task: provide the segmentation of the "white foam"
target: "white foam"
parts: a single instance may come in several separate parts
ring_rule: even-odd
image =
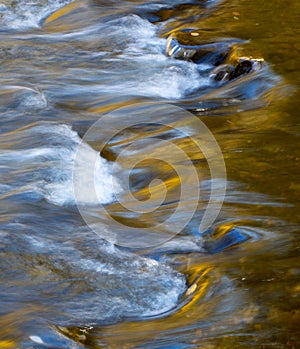
[[[29,336],[29,338],[34,342],[38,344],[45,344],[41,337],[33,335]]]
[[[126,43],[126,46],[118,57],[119,60],[128,63],[130,69],[128,77],[121,82],[120,91],[124,91],[129,94],[153,97],[160,97],[170,99],[176,99],[181,98],[186,94],[199,88],[210,84],[209,79],[201,77],[198,66],[190,62],[185,62],[178,60],[173,60],[165,56],[166,40],[158,37],[157,32],[157,28],[146,20],[135,15],[131,15],[114,24],[119,26],[115,40],[119,40],[123,36]],[[136,69],[139,68],[140,74],[132,74],[132,69]],[[111,89],[116,89],[118,86],[112,86]]]
[[[29,108],[45,108],[47,105],[47,100],[45,94],[40,92],[36,92],[38,93],[28,95],[21,101],[22,107]]]
[[[83,144],[81,139],[76,132],[66,125],[45,124],[30,128],[20,131],[25,139],[38,139],[39,147],[32,147],[28,149],[8,150],[4,150],[0,156],[1,166],[7,173],[11,173],[11,177],[22,176],[22,187],[14,186],[20,181],[15,181],[13,186],[6,186],[11,192],[22,190],[28,192],[35,192],[42,195],[49,201],[57,205],[74,205],[78,202],[75,197],[73,187],[73,177],[74,163],[79,145],[81,145],[82,156],[79,169],[77,166],[77,178],[79,178],[78,184],[82,190],[80,204],[95,204],[100,202],[102,204],[113,201],[114,197],[114,190],[121,190],[116,179],[112,177],[112,165],[100,156],[101,155],[87,144]],[[93,190],[97,193],[97,198],[92,202],[89,192]],[[90,168],[95,168],[95,176],[90,178]],[[28,168],[30,168],[32,175],[29,174]]]
[[[178,99],[183,98],[186,94],[195,90],[201,87],[209,84],[208,79],[202,78],[194,64],[186,63],[183,65],[178,64],[167,67],[160,72],[155,74],[150,77],[148,81],[140,81],[137,86],[138,92],[142,95],[166,98],[169,99]]]
[[[10,150],[1,150],[0,159],[2,161],[13,161],[24,162],[30,159],[33,159],[42,156],[47,156],[52,154],[52,150],[49,148],[38,148],[34,149],[24,149],[12,151]]]
[[[73,131],[68,127],[65,130],[64,126],[60,129],[58,125],[57,131],[61,131],[69,136],[73,143],[72,147],[60,148],[54,153],[57,157],[55,163],[55,170],[56,174],[52,182],[44,186],[45,196],[47,200],[58,205],[75,204],[97,204],[99,202],[103,204],[113,201],[114,197],[114,190],[121,190],[117,182],[112,176],[112,165],[100,156],[101,155],[87,144],[83,144],[77,133]],[[79,167],[76,165],[76,178],[78,182],[74,184],[74,164],[79,144],[82,156],[80,160]],[[73,185],[80,185],[80,191],[82,195],[79,197],[74,195]],[[90,176],[90,168],[95,168],[95,177]],[[93,196],[89,195],[92,192],[96,192],[98,201],[94,200]],[[78,161],[75,163],[78,165]]]
[[[49,201],[58,205],[74,204],[89,205],[95,205],[99,203],[104,204],[113,201],[115,196],[115,191],[119,192],[121,189],[117,181],[112,175],[112,165],[104,159],[94,150],[88,144],[84,144],[80,147],[81,151],[81,155],[80,159],[76,158],[76,168],[74,168],[74,164],[77,151],[77,148],[67,153],[62,159],[58,161],[56,169],[58,173],[57,179],[51,183],[45,185],[45,196]],[[80,186],[76,190],[76,198],[74,191],[74,186]],[[74,177],[74,169],[76,172],[76,177]],[[62,178],[59,177],[63,174]]]
[[[149,59],[145,64],[150,64],[150,60],[152,65],[150,69],[145,68],[144,73],[137,76],[128,75],[124,80],[116,82],[112,77],[111,85],[100,85],[90,86],[87,88],[89,92],[100,93],[105,93],[123,95],[130,95],[148,97],[153,97],[169,99],[178,99],[182,98],[187,94],[204,86],[208,86],[210,82],[208,78],[202,78],[194,64],[185,62],[181,65],[179,61],[170,64],[166,64],[153,73],[153,65],[157,65],[162,58],[158,55],[156,63],[153,57],[144,57],[145,61]],[[82,87],[76,88],[75,86],[74,90],[82,89]],[[126,77],[126,72],[123,73]]]

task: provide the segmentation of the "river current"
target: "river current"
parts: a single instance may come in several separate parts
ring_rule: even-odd
[[[275,0],[267,4],[248,0],[159,1],[45,0],[9,0],[0,2],[0,276],[0,348],[134,348],[138,349],[231,348],[300,348],[299,183],[299,32],[300,6],[296,0],[285,3]]]

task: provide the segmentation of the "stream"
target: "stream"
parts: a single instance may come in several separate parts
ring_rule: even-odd
[[[145,2],[141,0],[118,1],[86,0],[5,0],[0,3],[0,281],[0,348],[128,349],[300,348],[300,294],[299,181],[300,177],[299,128],[299,99],[300,3],[296,0],[263,2],[256,0],[162,0]]]

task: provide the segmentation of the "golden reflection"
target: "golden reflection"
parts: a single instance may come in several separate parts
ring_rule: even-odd
[[[69,14],[74,11],[80,11],[88,6],[89,2],[86,0],[76,0],[78,1],[74,1],[64,6],[53,13],[48,17],[46,19],[44,23],[44,25],[48,25],[60,18]],[[47,29],[49,28],[48,26]]]
[[[16,343],[12,340],[0,340],[0,347],[1,349],[5,349],[16,348]],[[1,336],[1,331],[0,334]]]
[[[188,303],[182,307],[180,309],[176,315],[180,316],[184,313],[188,312],[194,308],[195,304],[199,302],[205,295],[210,285],[208,275],[212,270],[212,268],[204,265],[196,265],[188,271],[193,275],[189,278],[194,280],[187,290],[184,296],[188,297]]]
[[[237,222],[233,222],[229,221],[228,222],[224,222],[223,224],[219,226],[214,230],[212,238],[214,239],[218,239],[225,235],[226,233],[237,226]],[[241,224],[241,222],[238,223]]]
[[[93,113],[98,113],[100,114],[109,112],[117,109],[120,108],[128,106],[130,106],[133,104],[138,103],[142,100],[139,98],[134,98],[136,99],[125,100],[118,102],[110,103],[106,103],[102,105],[98,106],[92,106],[86,109],[90,112]]]
[[[76,30],[82,30],[85,26],[87,17],[90,25],[94,23],[99,23],[99,15],[101,15],[101,12],[96,10],[92,3],[88,0],[76,0],[72,2],[59,9],[46,18],[42,26],[42,29],[47,32],[55,33],[59,33],[70,32]]]
[[[179,176],[178,176],[171,178],[159,183],[154,186],[151,186],[151,190],[148,186],[134,193],[135,196],[140,199],[144,198],[143,199],[151,197],[151,198],[160,197],[162,192],[168,192],[175,188],[176,188],[181,185],[181,180]],[[180,199],[179,197],[178,200]]]

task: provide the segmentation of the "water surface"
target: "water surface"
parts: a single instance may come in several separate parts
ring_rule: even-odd
[[[300,272],[299,265],[299,112],[299,29],[300,7],[296,0],[285,3],[276,0],[263,4],[258,1],[160,1],[156,2],[83,0],[79,1],[18,1],[3,1],[0,7],[0,78],[1,144],[0,161],[1,235],[0,342],[2,348],[256,348],[300,348],[299,323]],[[163,108],[148,120],[133,113],[116,113],[115,117],[84,140],[79,171],[81,207],[91,209],[95,203],[90,193],[89,170],[97,159],[95,194],[105,209],[92,209],[92,217],[100,220],[103,236],[114,236],[117,228],[107,217],[107,212],[123,225],[125,235],[134,226],[143,233],[145,226],[159,237],[172,236],[175,227],[196,206],[196,212],[182,231],[165,245],[139,249],[117,246],[100,238],[80,215],[73,189],[73,171],[78,148],[87,130],[104,114],[123,107],[133,108],[140,116],[144,110],[139,103],[170,103],[170,115]],[[212,80],[213,65],[208,56],[197,64],[190,60],[179,60],[166,55],[167,38],[171,33],[192,46],[213,43],[232,46],[231,58],[247,56],[265,59],[261,70],[224,84]],[[228,176],[213,181],[205,155],[195,146],[203,135],[197,133],[195,118],[205,123],[216,139],[224,156]],[[225,182],[227,189],[222,210],[211,228],[203,231],[199,227],[212,186],[224,188]],[[192,189],[196,171],[200,194],[182,195],[181,187]],[[165,188],[167,192],[164,202],[156,210],[151,210]],[[109,133],[113,134],[99,156],[100,143]],[[141,205],[150,211],[133,213],[125,209],[126,204],[138,211]],[[174,115],[175,106],[188,113],[179,118]],[[166,223],[166,219],[175,212],[173,226]],[[130,171],[130,184],[127,188],[123,182]],[[172,130],[160,124],[163,119],[172,125]],[[186,154],[172,151],[171,143]],[[123,206],[116,202],[116,195],[122,199]],[[119,127],[133,124],[119,133]],[[137,164],[132,171],[131,160]]]

